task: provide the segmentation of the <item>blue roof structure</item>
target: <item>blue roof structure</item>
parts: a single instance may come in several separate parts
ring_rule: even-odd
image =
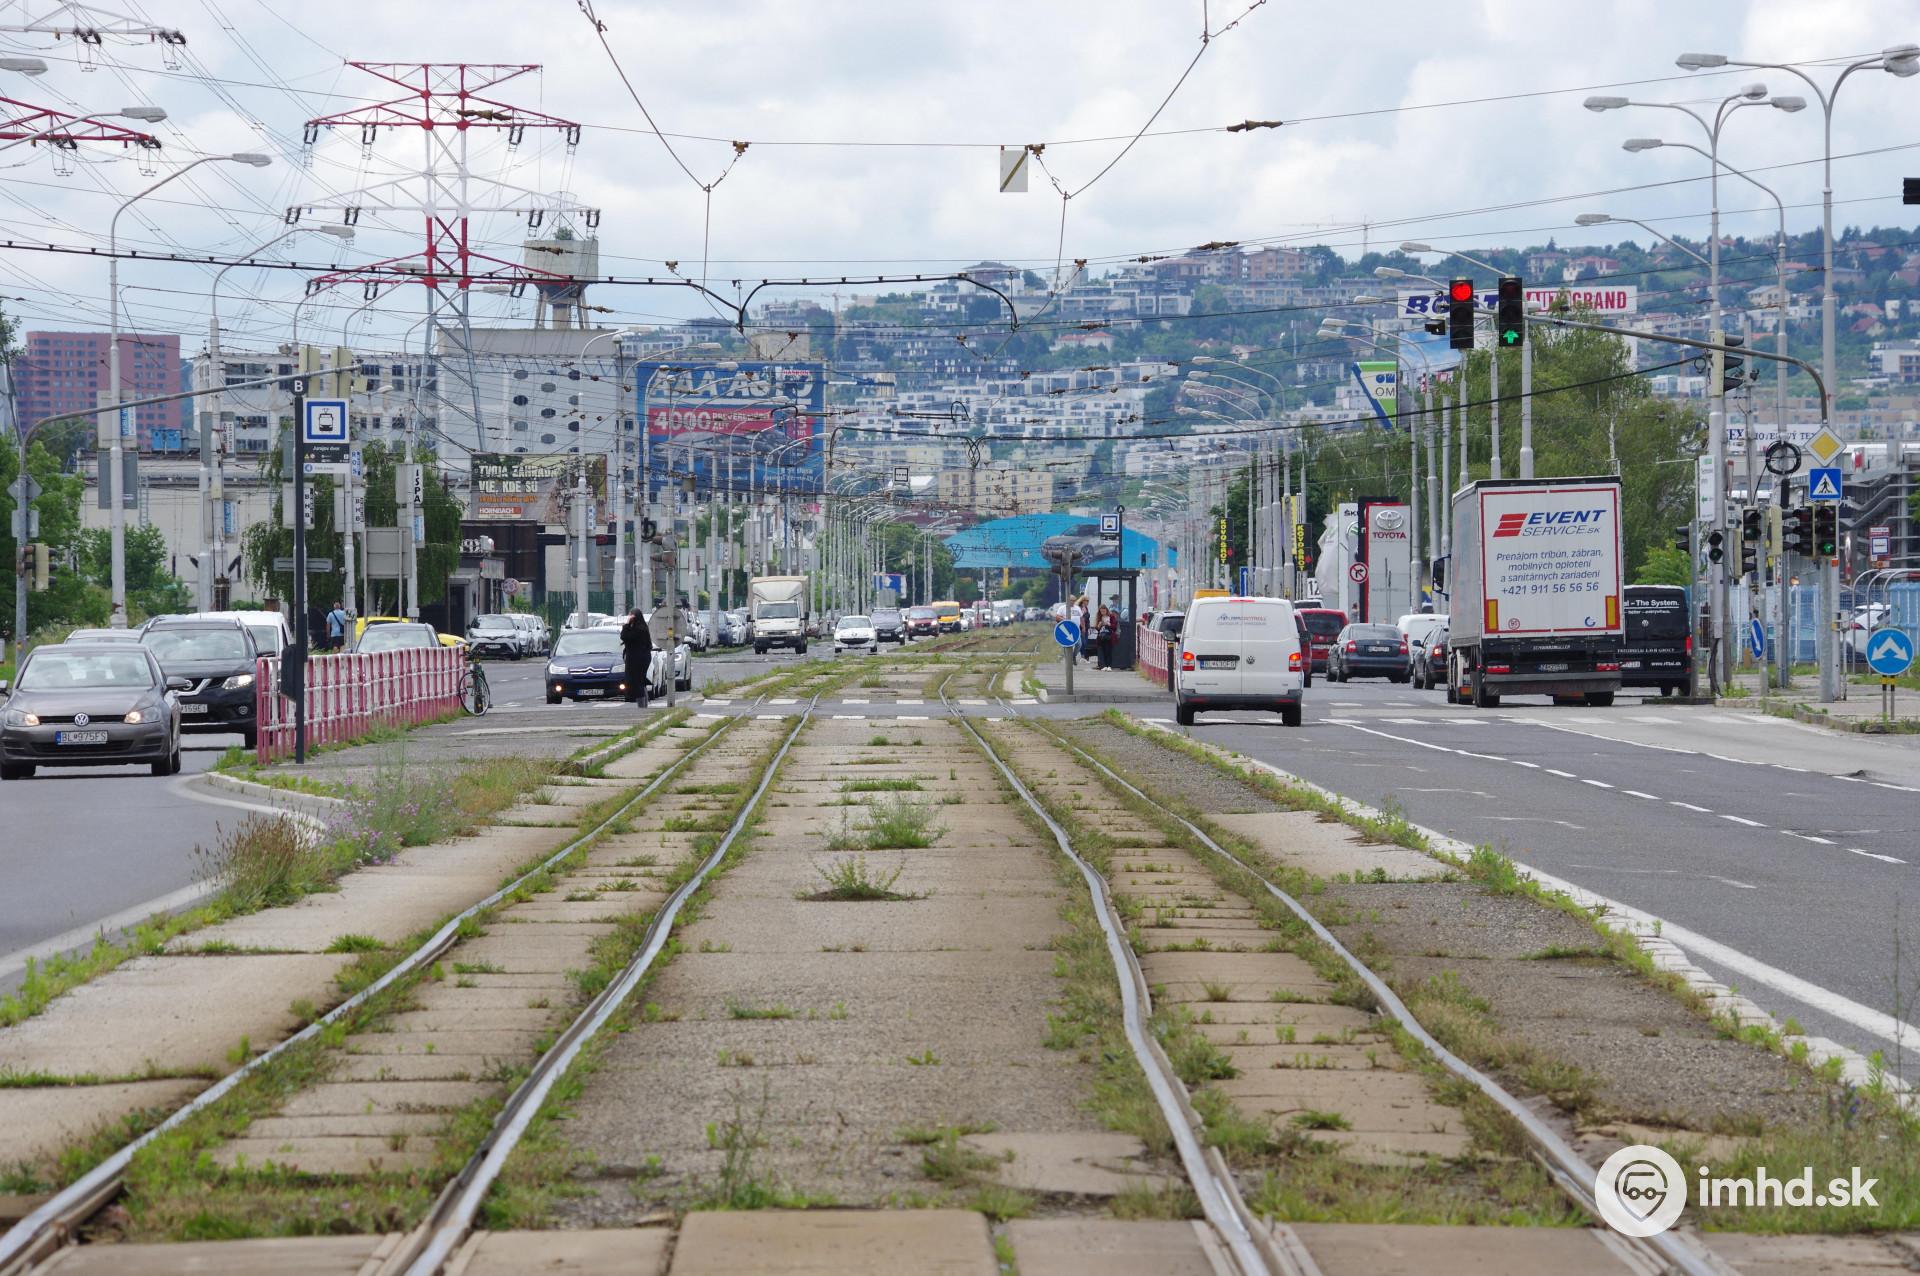
[[[1116,557],[1115,545],[1099,541],[1099,519],[1095,517],[1053,513],[1015,516],[981,523],[945,539],[945,544],[954,555],[956,570],[1007,569],[1051,569],[1056,565],[1043,554],[1043,546],[1053,538],[1071,537],[1083,547],[1076,551],[1075,568],[1089,568],[1125,566],[1135,568],[1156,566],[1160,542],[1130,527],[1123,528],[1123,552]],[[1174,547],[1167,546],[1168,565],[1174,565]]]

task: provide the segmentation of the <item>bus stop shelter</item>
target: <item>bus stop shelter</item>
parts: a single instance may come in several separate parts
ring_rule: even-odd
[[[1135,623],[1139,617],[1138,594],[1139,570],[1114,566],[1099,566],[1085,569],[1081,573],[1082,589],[1089,601],[1088,625],[1092,624],[1101,604],[1118,609],[1121,617],[1113,650],[1112,668],[1119,670],[1133,670],[1136,658]]]

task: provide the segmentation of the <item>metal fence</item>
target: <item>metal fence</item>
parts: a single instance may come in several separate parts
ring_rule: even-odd
[[[1136,625],[1136,667],[1143,678],[1158,687],[1172,690],[1172,655],[1175,645],[1167,635],[1148,625]]]
[[[465,664],[464,648],[441,647],[369,653],[349,653],[311,657],[307,664],[305,687],[308,748],[347,743],[366,735],[375,725],[410,725],[438,718],[458,707]],[[259,658],[256,669],[257,761],[262,765],[294,753],[296,728],[294,700],[279,693],[280,657],[267,656]]]

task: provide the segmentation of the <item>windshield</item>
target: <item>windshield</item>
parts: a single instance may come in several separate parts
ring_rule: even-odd
[[[474,628],[500,629],[515,628],[515,622],[510,616],[494,614],[478,616],[473,623]]]
[[[1340,612],[1302,612],[1301,616],[1309,633],[1316,637],[1329,638],[1338,634],[1345,624],[1345,616]]]
[[[19,676],[17,690],[50,691],[95,688],[149,688],[155,684],[146,657],[129,652],[79,652],[47,648],[34,653]]]
[[[1397,627],[1379,624],[1362,624],[1349,627],[1348,637],[1352,639],[1399,641],[1403,636]]]
[[[795,602],[765,602],[758,605],[757,614],[760,619],[797,619],[799,615],[799,604]]]
[[[555,657],[575,655],[620,652],[622,648],[618,632],[611,630],[591,630],[565,633],[555,642],[552,653]]]
[[[252,658],[246,637],[236,628],[215,629],[167,629],[151,631],[141,640],[164,665],[171,662],[243,662]]]
[[[282,645],[281,632],[276,625],[249,625],[248,629],[254,641],[257,652],[264,653],[277,653]]]
[[[1183,613],[1172,613],[1163,615],[1158,619],[1157,628],[1161,633],[1171,636],[1180,636],[1183,631],[1185,617]]]
[[[1637,639],[1683,640],[1688,632],[1687,612],[1684,592],[1677,590],[1670,592],[1640,594],[1628,593],[1623,601],[1627,636]]]
[[[437,639],[429,632],[418,626],[399,624],[389,624],[369,628],[361,638],[357,649],[362,652],[378,652],[408,649],[429,648],[437,645]]]
[[[907,612],[907,618],[915,620],[927,620],[936,618],[936,614],[932,608],[914,608]]]
[[[901,617],[901,613],[897,610],[883,609],[873,612],[873,619],[877,621],[898,621]]]
[[[869,618],[865,616],[850,616],[842,618],[839,622],[839,627],[844,629],[849,628],[860,628],[869,627],[871,623]]]

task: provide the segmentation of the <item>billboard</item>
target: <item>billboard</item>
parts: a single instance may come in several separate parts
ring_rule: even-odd
[[[478,520],[530,520],[546,525],[566,525],[567,518],[566,502],[576,481],[576,468],[584,459],[578,454],[505,454],[476,452],[470,455],[472,518]],[[598,508],[606,508],[608,468],[606,455],[584,456],[590,497]]]
[[[1574,284],[1561,286],[1527,287],[1523,291],[1527,311],[1548,311],[1563,299],[1570,307],[1586,309],[1597,316],[1618,316],[1637,313],[1637,286],[1610,284]],[[1433,291],[1401,290],[1398,295],[1400,319],[1424,319],[1446,314],[1446,301]],[[1489,311],[1497,310],[1497,291],[1489,290],[1479,293],[1477,307]]]
[[[736,488],[817,488],[819,444],[779,451],[786,444],[814,441],[825,404],[825,367],[819,362],[730,360],[720,363],[637,362],[634,366],[637,413],[646,423],[654,459],[650,476],[656,488],[672,477],[692,475],[700,484],[708,482],[716,462],[732,461],[732,485]]]
[[[1398,364],[1392,360],[1357,361],[1349,367],[1367,398],[1380,425],[1391,429],[1396,411]]]

